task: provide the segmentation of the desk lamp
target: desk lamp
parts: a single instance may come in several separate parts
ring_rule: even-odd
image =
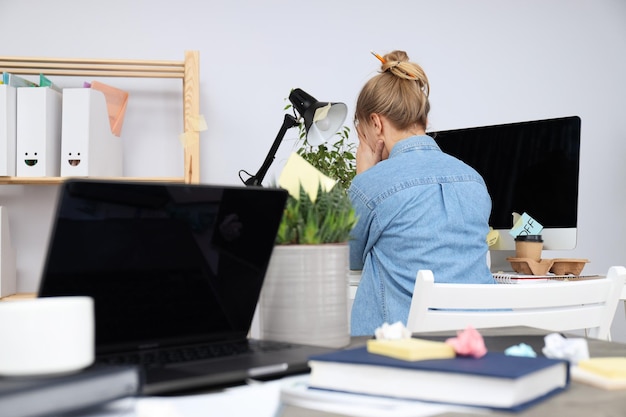
[[[310,145],[318,146],[324,143],[339,131],[347,116],[347,106],[343,103],[320,102],[310,95],[302,90],[298,88],[290,92],[289,99],[297,113],[303,118],[306,135],[306,140]],[[282,125],[261,167],[255,175],[251,176],[245,181],[241,177],[241,170],[240,177],[246,186],[260,186],[266,173],[274,159],[279,146],[283,139],[287,130],[298,125],[301,121],[290,114],[286,114]]]

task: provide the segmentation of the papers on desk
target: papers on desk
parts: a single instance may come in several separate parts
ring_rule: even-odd
[[[522,284],[543,283],[553,281],[578,281],[603,278],[601,275],[558,275],[554,274],[540,275],[533,275],[503,272],[492,273],[492,274],[496,282],[500,284]]]
[[[316,415],[322,416],[324,412],[357,417],[420,417],[433,416],[446,412],[454,411],[468,413],[480,413],[485,411],[473,409],[443,405],[375,398],[365,399],[361,396],[340,393],[326,392],[316,393],[321,396],[317,402],[310,395],[310,391],[305,393],[308,382],[309,375],[300,375],[279,380],[229,388],[221,391],[194,395],[159,397],[149,397],[123,401],[111,404],[105,408],[93,411],[83,417],[204,417],[208,415],[223,416],[286,417],[295,415],[290,405],[319,411]],[[281,397],[285,404],[281,406]]]
[[[334,391],[312,390],[308,388],[309,375],[293,378],[284,383],[281,389],[280,397],[284,413],[279,412],[276,417],[294,417],[298,415],[295,411],[291,412],[291,407],[315,410],[321,413],[359,417],[412,417],[433,416],[448,412],[455,412],[473,414],[481,414],[486,411],[474,408],[455,406],[444,404],[437,404],[374,396],[367,396]]]
[[[281,380],[264,383],[254,383],[249,385],[239,386],[218,391],[189,395],[137,398],[132,405],[127,401],[122,401],[110,404],[105,408],[94,410],[82,417],[178,417],[235,416],[276,417],[279,404],[279,396]]]

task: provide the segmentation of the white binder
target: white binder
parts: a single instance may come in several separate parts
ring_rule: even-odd
[[[8,85],[0,85],[0,176],[16,176],[16,88]]]
[[[83,176],[119,177],[123,176],[122,140],[111,132],[105,96],[102,92],[88,88],[64,88],[63,92],[62,121],[61,176]]]
[[[62,94],[48,87],[25,87],[17,89],[17,140],[16,175],[22,177],[52,177],[60,175],[60,158]]]

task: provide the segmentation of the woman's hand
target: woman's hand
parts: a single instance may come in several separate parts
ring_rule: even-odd
[[[373,147],[360,138],[356,153],[356,170],[357,174],[363,172],[372,167],[382,160],[383,158],[384,143],[382,139],[377,140],[373,145]]]

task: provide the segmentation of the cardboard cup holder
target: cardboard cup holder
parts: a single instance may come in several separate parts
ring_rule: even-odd
[[[553,264],[553,259],[541,259],[538,261],[534,259],[530,258],[520,258],[508,257],[507,259],[510,263],[514,271],[521,274],[530,275],[544,275],[548,273]]]
[[[510,263],[514,271],[521,274],[532,275],[545,275],[549,272],[558,275],[580,275],[586,263],[590,262],[586,259],[559,258],[551,259],[540,259],[539,261],[529,258],[524,258],[508,257],[507,259]]]
[[[549,271],[557,275],[580,275],[586,263],[590,260],[586,259],[556,258],[552,267]]]

